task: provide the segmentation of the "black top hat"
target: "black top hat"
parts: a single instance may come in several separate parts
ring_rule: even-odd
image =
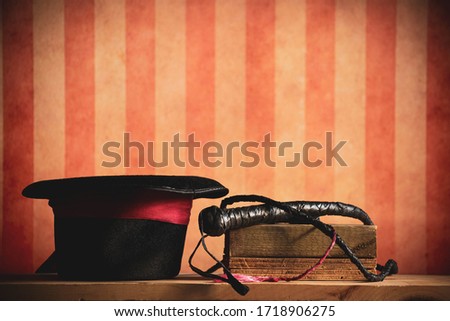
[[[23,195],[32,198],[48,199],[55,216],[55,253],[40,267],[39,272],[54,272],[50,267],[56,266],[56,272],[64,278],[93,280],[156,279],[174,277],[179,273],[187,226],[193,199],[200,198],[218,198],[227,194],[228,190],[218,182],[207,178],[191,176],[151,176],[106,176],[60,179],[35,182],[23,189]]]

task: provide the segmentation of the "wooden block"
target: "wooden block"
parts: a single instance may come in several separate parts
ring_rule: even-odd
[[[304,224],[262,224],[227,232],[226,239],[225,255],[231,257],[249,257],[298,258],[304,257],[315,258],[322,257],[324,253],[330,244],[330,239],[317,229],[310,225]],[[346,243],[359,258],[376,258],[376,226],[362,225],[334,225],[336,231]],[[347,257],[339,247],[335,246],[329,254],[329,258],[345,258]]]
[[[270,268],[279,269],[286,268],[300,270],[305,270],[317,263],[319,259],[315,258],[253,258],[231,257],[229,258],[225,258],[225,262],[230,268],[241,269],[249,269]],[[335,270],[339,269],[348,270],[359,270],[348,258],[327,258],[319,268],[321,270]],[[361,259],[362,264],[368,269],[375,269],[377,263],[375,258],[369,259]]]
[[[250,258],[230,257],[225,260],[231,272],[241,274],[256,276],[266,276],[291,278],[300,275],[318,262],[318,258]],[[355,265],[349,259],[339,258],[328,258],[315,271],[307,275],[304,279],[309,280],[364,280],[365,278]],[[376,258],[371,259],[360,259],[364,266],[371,272],[376,274]]]
[[[315,271],[305,276],[302,280],[352,280],[354,281],[365,280],[365,278],[360,271],[352,271],[336,270],[334,271],[328,271],[328,273],[319,273]],[[233,269],[230,271],[234,274],[242,274],[254,276],[258,276],[288,278],[296,277],[302,274],[304,271],[278,270],[269,271],[255,270],[245,270]]]

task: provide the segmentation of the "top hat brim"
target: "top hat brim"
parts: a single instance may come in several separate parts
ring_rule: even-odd
[[[45,199],[53,199],[61,197],[69,197],[73,195],[89,193],[117,193],[136,190],[151,190],[164,191],[187,195],[191,195],[192,199],[201,198],[217,198],[222,197],[228,194],[228,189],[215,180],[203,177],[193,176],[175,176],[153,175],[125,175],[121,176],[97,176],[59,179],[38,181],[27,186],[22,192],[23,196],[30,198]]]

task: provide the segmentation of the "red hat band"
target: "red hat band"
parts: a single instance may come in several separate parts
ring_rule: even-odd
[[[55,216],[60,217],[82,217],[112,219],[137,219],[150,220],[183,225],[188,225],[190,217],[190,211],[192,207],[192,196],[163,191],[150,190],[144,191],[114,195],[107,195],[73,196],[69,198],[58,198],[50,200],[49,204],[53,209]]]

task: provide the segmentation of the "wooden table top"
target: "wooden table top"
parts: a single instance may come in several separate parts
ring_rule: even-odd
[[[330,301],[347,300],[450,300],[450,276],[428,275],[396,275],[388,277],[382,282],[373,283],[365,281],[301,281],[268,283],[246,283],[251,288],[247,296],[240,296],[227,284],[214,282],[195,275],[183,274],[173,279],[163,280],[131,281],[107,281],[95,282],[62,280],[55,275],[18,275],[0,276],[0,300],[103,300],[169,300],[173,301],[192,300],[263,300],[267,301],[286,300],[310,300],[317,301],[326,300]]]

